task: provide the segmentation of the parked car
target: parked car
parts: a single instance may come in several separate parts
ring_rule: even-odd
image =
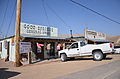
[[[115,52],[113,53],[120,53],[120,46],[114,46],[114,47]]]
[[[66,61],[68,57],[69,58],[73,58],[72,59],[79,56],[88,56],[92,55],[94,60],[99,61],[103,59],[104,58],[106,58],[106,55],[112,53],[114,48],[113,44],[111,43],[97,44],[98,45],[88,44],[84,43],[86,42],[79,41],[77,42],[75,42],[70,45],[69,48],[59,51],[58,53],[61,59],[61,61]]]

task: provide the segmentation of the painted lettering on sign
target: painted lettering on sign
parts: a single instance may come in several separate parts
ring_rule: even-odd
[[[58,31],[57,28],[44,26],[38,25],[29,24],[25,23],[21,23],[21,33],[20,31],[21,35],[37,36],[57,36],[58,35]]]
[[[20,53],[27,53],[31,52],[31,42],[20,42]]]

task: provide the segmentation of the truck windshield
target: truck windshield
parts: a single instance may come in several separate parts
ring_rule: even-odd
[[[80,45],[81,47],[86,45],[86,43],[84,42],[80,42]]]

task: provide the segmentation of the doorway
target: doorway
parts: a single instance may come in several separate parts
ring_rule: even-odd
[[[52,42],[50,44],[50,56],[53,57],[55,56],[55,44],[56,43]]]
[[[37,42],[37,59],[42,59],[43,61],[44,57],[44,42]]]
[[[10,42],[7,42],[7,47],[6,45],[7,52],[7,56],[5,60],[5,61],[9,61],[9,57],[10,53],[9,51],[10,47]]]

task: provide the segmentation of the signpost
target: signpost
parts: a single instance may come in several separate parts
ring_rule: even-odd
[[[28,55],[28,63],[31,64],[31,42],[20,42],[20,54],[27,53]]]

